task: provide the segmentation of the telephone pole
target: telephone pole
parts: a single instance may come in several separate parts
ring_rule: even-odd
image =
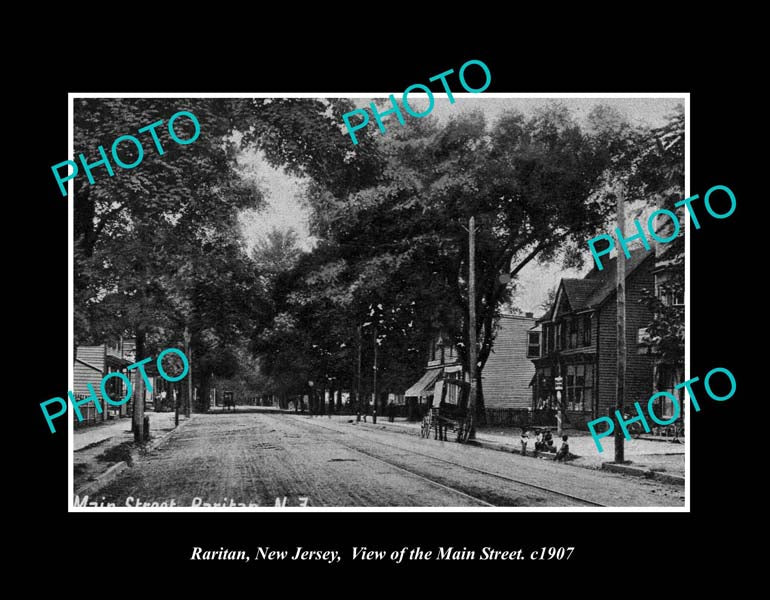
[[[616,288],[617,310],[617,370],[616,393],[616,409],[620,415],[623,415],[626,366],[626,313],[625,290],[625,257],[618,249],[616,259]],[[622,182],[616,186],[617,208],[617,227],[621,232],[625,231],[624,186]],[[621,427],[616,427],[614,434],[614,451],[615,463],[620,464],[624,462],[624,437]]]
[[[356,422],[360,422],[361,418],[361,404],[362,400],[361,395],[361,374],[362,352],[362,326],[358,324],[357,331],[357,358],[356,381]]]
[[[188,419],[191,415],[191,407],[193,399],[192,372],[192,363],[190,343],[191,343],[191,336],[187,327],[185,327],[184,334],[185,348],[185,352],[188,359],[187,390],[187,401],[185,409],[185,415]]]
[[[373,405],[372,422],[376,425],[377,413],[377,401],[378,397],[377,382],[378,358],[378,343],[377,345],[378,331],[376,323],[374,329],[374,334],[373,338],[374,342],[373,372]]]
[[[469,319],[468,327],[469,333],[469,375],[470,381],[469,404],[468,408],[471,416],[471,426],[469,439],[475,438],[476,397],[477,359],[476,307],[475,276],[475,216],[471,216],[469,220],[469,225],[468,229],[469,237],[469,290],[468,297]]]

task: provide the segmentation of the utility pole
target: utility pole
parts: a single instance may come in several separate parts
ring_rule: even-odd
[[[625,291],[625,257],[618,249],[616,259],[617,336],[617,371],[616,394],[616,409],[619,415],[623,415],[626,366],[626,314]],[[621,231],[625,231],[624,186],[622,182],[616,186],[617,208],[617,228]],[[624,460],[624,437],[621,427],[616,427],[614,437],[614,447],[615,463],[622,464]]]
[[[193,389],[192,384],[192,363],[190,343],[191,341],[191,336],[187,327],[185,327],[184,334],[185,348],[185,352],[188,359],[187,389],[187,402],[185,410],[185,414],[188,419],[191,415],[191,410]]]
[[[372,420],[373,424],[376,424],[377,414],[377,381],[378,359],[378,345],[377,341],[378,337],[378,331],[376,323],[373,330],[374,331],[373,342],[373,350],[374,354],[373,361],[373,407]]]
[[[471,416],[471,426],[469,439],[475,439],[476,396],[477,360],[476,306],[475,275],[475,216],[471,216],[469,220],[469,225],[468,229],[469,237],[469,291],[468,296],[469,318],[468,328],[469,332],[469,371],[470,383],[469,404],[468,408]]]
[[[133,399],[134,404],[133,408],[132,423],[135,443],[140,444],[144,442],[146,433],[144,427],[144,402],[145,388],[143,378],[137,373],[135,380],[135,391]],[[135,357],[144,356],[145,334],[143,330],[136,331]]]
[[[357,328],[357,358],[356,381],[356,422],[360,422],[361,418],[361,404],[362,400],[361,395],[361,376],[362,354],[362,326],[359,324]]]

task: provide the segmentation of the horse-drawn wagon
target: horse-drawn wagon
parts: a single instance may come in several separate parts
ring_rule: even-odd
[[[468,407],[470,383],[457,379],[444,379],[436,382],[434,393],[434,402],[423,419],[420,432],[422,438],[429,438],[432,431],[434,439],[447,441],[447,430],[454,431],[456,441],[461,443],[466,442],[469,438],[472,426],[472,415]]]

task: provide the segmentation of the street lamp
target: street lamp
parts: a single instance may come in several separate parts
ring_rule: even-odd
[[[312,380],[308,380],[308,386],[310,391],[309,396],[309,403],[310,411],[311,415],[315,414],[315,405],[313,395],[313,389],[314,383]]]

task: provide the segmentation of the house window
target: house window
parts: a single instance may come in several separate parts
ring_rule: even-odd
[[[444,362],[444,356],[445,350],[444,341],[441,337],[431,340],[431,346],[430,359],[428,360],[435,361],[439,361]]]
[[[562,323],[560,322],[555,325],[555,350],[559,350],[563,348],[562,329]]]
[[[675,306],[684,304],[683,289],[675,289],[670,291],[668,295],[670,304]]]
[[[553,331],[553,324],[544,325],[543,334],[543,346],[544,344],[543,354],[544,356],[550,353],[554,350]]]
[[[527,357],[540,357],[540,332],[528,332],[528,344]]]
[[[591,411],[593,398],[593,364],[580,364],[578,365],[568,365],[565,380],[566,398],[568,410],[575,411]]]
[[[577,347],[578,341],[578,318],[574,318],[569,321],[569,348],[572,349]]]
[[[656,278],[656,288],[658,297],[664,305],[671,306],[680,306],[684,304],[684,290],[682,285],[676,285],[667,279],[660,281]]]
[[[586,314],[583,318],[583,336],[582,340],[583,346],[591,346],[591,341],[593,314]]]

